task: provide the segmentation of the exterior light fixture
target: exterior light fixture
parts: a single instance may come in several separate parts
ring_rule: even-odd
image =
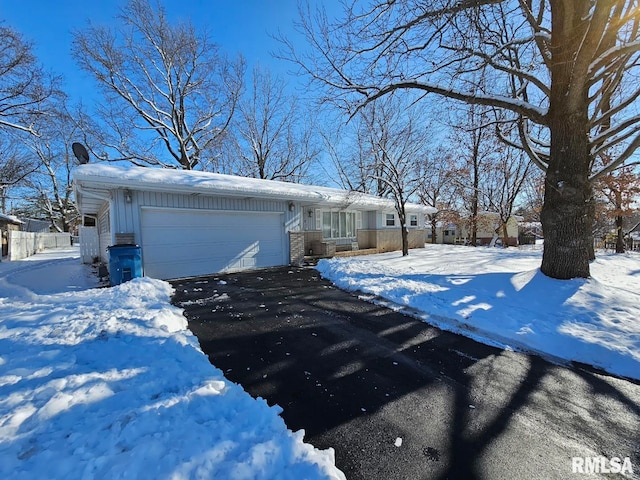
[[[129,190],[124,190],[124,198],[126,203],[132,203],[132,192]]]

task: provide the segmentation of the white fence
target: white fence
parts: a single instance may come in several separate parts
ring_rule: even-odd
[[[83,264],[91,264],[95,258],[100,258],[100,242],[97,227],[87,227],[83,226],[79,228],[80,251]]]
[[[42,233],[17,231],[9,230],[8,253],[8,259],[10,261],[23,259],[49,248],[69,247],[71,244],[71,237],[69,233]]]

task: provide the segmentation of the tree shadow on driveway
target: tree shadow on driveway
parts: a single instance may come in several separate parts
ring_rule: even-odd
[[[335,447],[337,464],[350,479],[459,478],[565,478],[571,475],[571,457],[595,455],[632,456],[637,464],[640,454],[634,447],[638,440],[640,386],[581,370],[577,373],[535,357],[483,345],[461,336],[452,334],[336,289],[313,269],[283,268],[175,281],[174,303],[184,308],[189,324],[211,362],[251,393],[283,408],[282,416],[291,430],[305,429],[305,440],[320,448]],[[619,425],[616,432],[601,432],[604,426]],[[593,401],[594,388],[605,401]]]

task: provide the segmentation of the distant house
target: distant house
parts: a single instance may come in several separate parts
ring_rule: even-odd
[[[19,230],[23,222],[21,220],[14,216],[0,213],[0,232],[2,239],[2,255],[3,257],[8,255],[9,230]]]
[[[443,244],[455,244],[464,243],[464,239],[460,235],[461,229],[460,225],[456,222],[446,221],[448,222],[438,222],[436,229],[436,243]],[[429,228],[429,235],[431,232]]]
[[[543,231],[541,222],[519,222],[519,244],[534,244],[544,239]]]
[[[501,222],[499,213],[483,211],[478,213],[477,230],[477,242],[481,245],[488,245],[497,241],[501,243],[503,240],[502,222]],[[512,216],[507,219],[506,225],[508,246],[518,246],[519,223],[524,218],[517,216]],[[471,234],[467,233],[468,237]]]
[[[144,276],[166,279],[301,263],[305,256],[332,256],[343,252],[351,254],[397,250],[401,248],[400,223],[392,201],[364,194],[329,188],[201,172],[92,164],[78,166],[74,172],[74,185],[77,203],[85,225],[79,229],[81,248],[94,246],[95,256],[107,261],[107,246],[122,244],[136,244],[141,247]],[[425,215],[435,210],[421,205],[409,204],[406,209],[410,248],[423,247],[425,242]],[[93,252],[82,253],[85,261],[93,257]]]
[[[23,223],[22,227],[22,231],[40,233],[46,233],[51,232],[51,222],[47,220],[43,220],[28,218],[19,218]]]
[[[478,212],[476,226],[476,245],[490,245],[496,243],[501,244],[503,241],[503,235],[499,213],[484,211]],[[440,222],[437,227],[436,232],[437,243],[452,244],[469,244],[472,238],[471,225],[469,219],[462,218],[456,221]],[[521,216],[511,216],[507,221],[508,246],[518,246],[519,222],[523,221]]]
[[[634,251],[640,251],[640,222],[632,227],[626,234],[627,248]]]

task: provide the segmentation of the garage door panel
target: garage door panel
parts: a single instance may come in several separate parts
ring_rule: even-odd
[[[278,249],[279,245],[267,242],[261,242],[257,243],[255,242],[238,242],[231,244],[219,242],[203,243],[197,244],[186,242],[182,247],[176,248],[173,244],[155,245],[150,245],[144,244],[143,255],[147,256],[144,260],[155,259],[160,262],[166,256],[165,262],[169,263],[175,261],[190,261],[194,259],[201,259],[201,261],[209,257],[220,256],[220,252],[224,252],[224,259],[231,259],[250,256],[252,258],[260,255],[261,251],[268,251]]]
[[[276,213],[193,211],[173,209],[142,209],[142,251],[145,274],[152,277],[166,279],[275,266],[286,263],[286,257],[284,253],[284,231],[282,214]]]

